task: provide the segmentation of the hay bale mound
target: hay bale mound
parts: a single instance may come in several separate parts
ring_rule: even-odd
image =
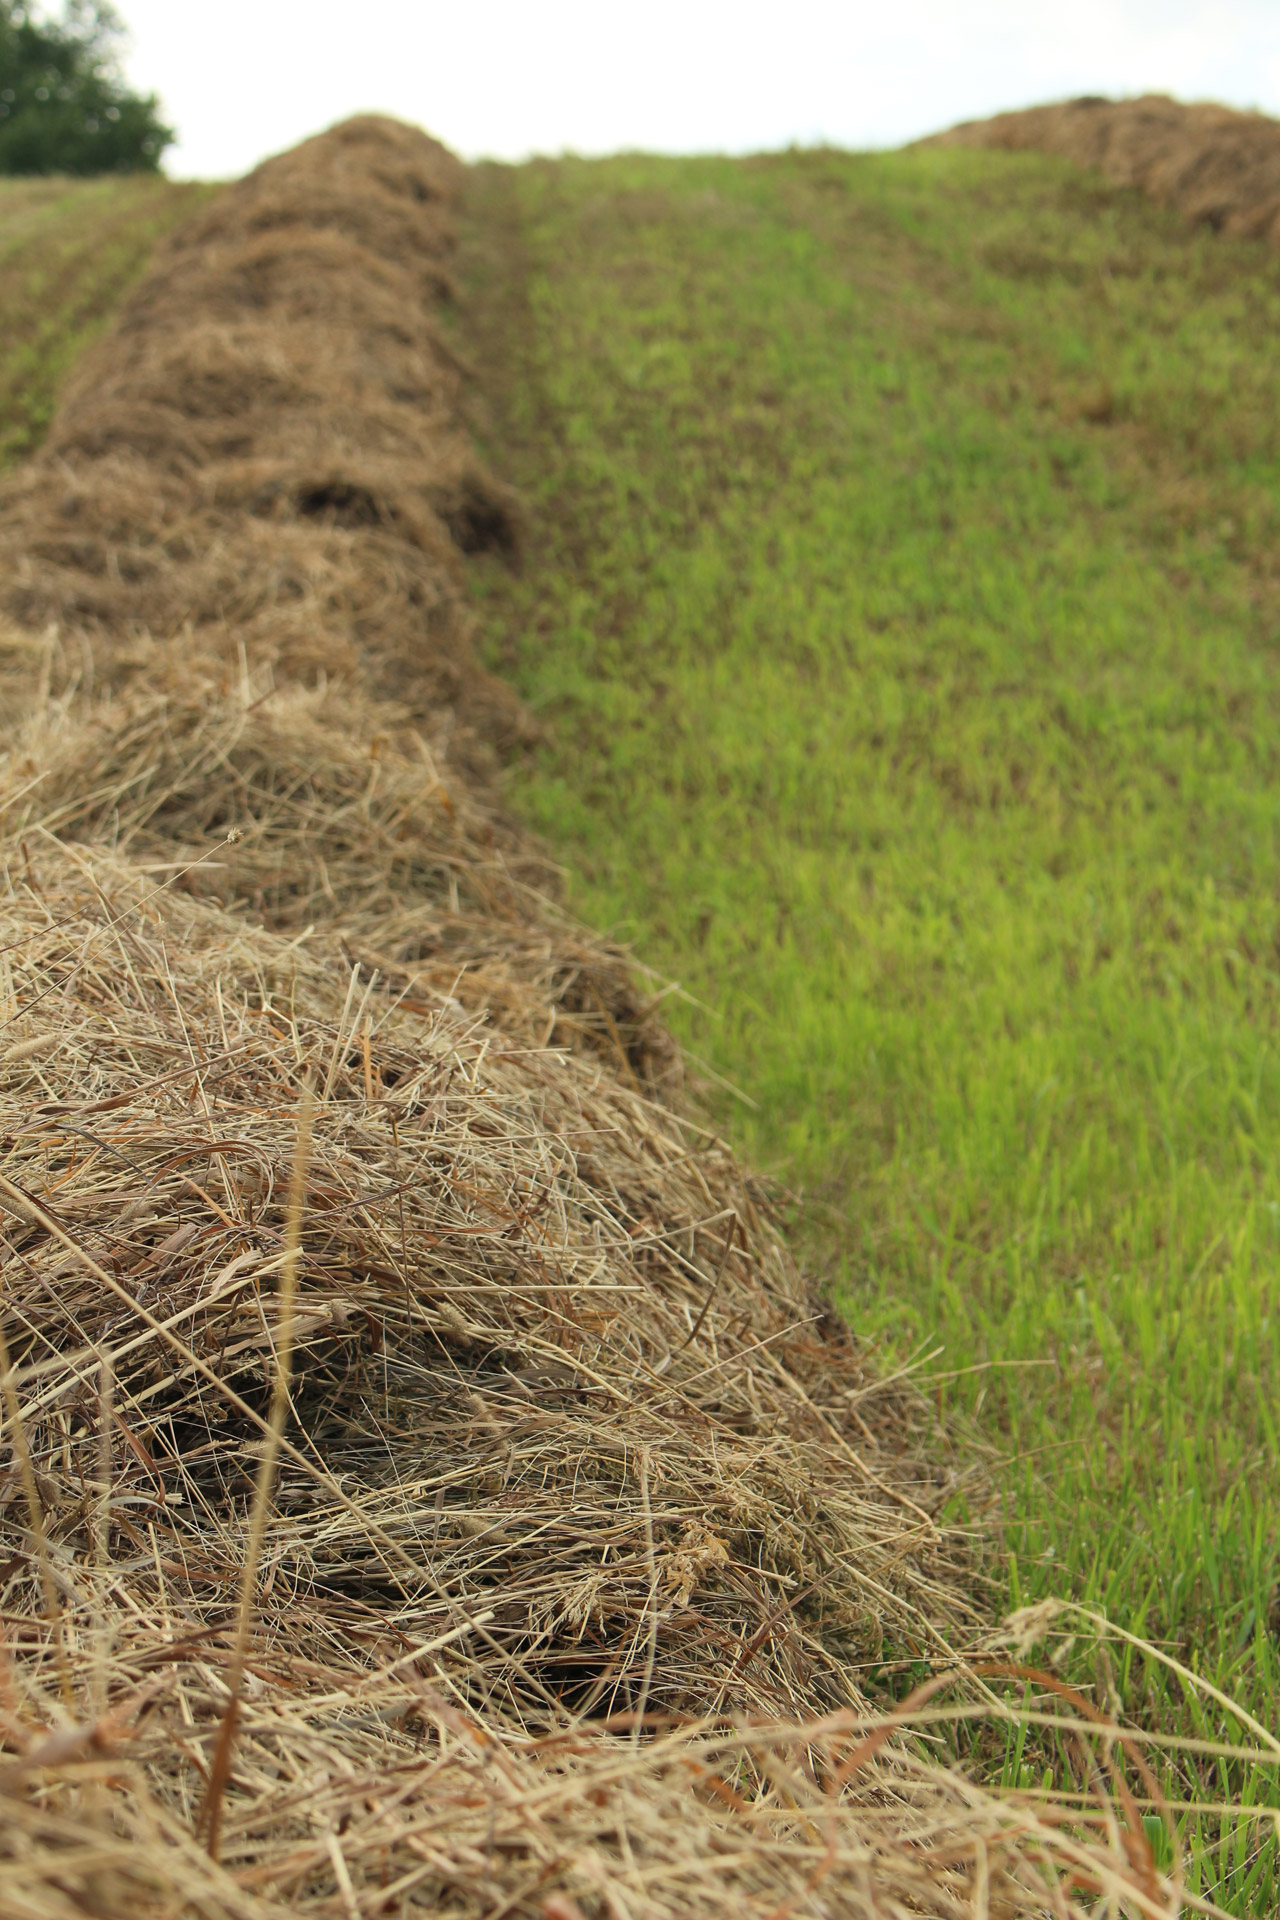
[[[1280,243],[1280,122],[1261,113],[1243,112],[1210,103],[1183,104],[1163,95],[1116,101],[1090,96],[962,124],[919,144],[981,147],[1055,154],[1102,175],[1113,185],[1137,188],[1158,203],[1229,235]]]
[[[135,632],[225,653],[227,632],[288,675],[362,676],[423,715],[448,705],[475,740],[504,746],[528,727],[515,698],[476,665],[457,580],[462,553],[515,544],[514,503],[477,462],[456,418],[462,371],[435,314],[446,276],[458,163],[438,144],[391,121],[364,117],[264,165],[169,239],[110,337],[85,359],[42,453],[8,495],[0,543],[0,613],[36,631],[53,622],[111,642]]]
[[[1098,1888],[1164,1901],[1141,1827],[1124,1812],[1092,1829],[1036,1800],[981,1794],[866,1705],[857,1672],[894,1650],[944,1664],[976,1625],[974,1543],[941,1518],[963,1475],[904,1382],[880,1379],[807,1290],[757,1183],[681,1108],[676,1054],[617,953],[564,920],[544,861],[493,808],[483,769],[522,725],[517,703],[476,668],[457,586],[460,553],[513,527],[508,502],[473,460],[457,420],[461,373],[439,330],[456,165],[422,134],[362,119],[259,169],[176,238],[66,402],[46,451],[0,497],[8,628],[0,631],[6,722],[0,773],[0,1265],[5,1457],[0,1482],[0,1863],[9,1914],[604,1916],[1069,1912]]]

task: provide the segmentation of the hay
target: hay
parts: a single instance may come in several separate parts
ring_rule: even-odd
[[[0,1236],[8,1465],[0,1484],[0,1851],[16,1914],[607,1916],[1074,1914],[1103,1892],[1156,1916],[1177,1906],[1104,1746],[1080,1764],[1093,1811],[980,1791],[938,1757],[945,1712],[918,1700],[902,1725],[867,1704],[857,1674],[896,1652],[947,1672],[980,1630],[978,1542],[943,1518],[968,1479],[907,1382],[884,1379],[809,1293],[755,1180],[681,1106],[679,1060],[619,954],[565,921],[546,862],[496,812],[482,775],[524,724],[516,701],[476,668],[458,590],[459,551],[515,522],[459,430],[460,375],[430,311],[445,284],[453,162],[410,129],[365,119],[308,144],[229,191],[169,247],[0,511],[11,629],[0,636],[8,728],[0,779]],[[961,1665],[957,1713],[1011,1711]],[[290,1413],[273,1472],[271,1406]]]
[[[1180,211],[1190,220],[1235,237],[1261,239],[1280,246],[1280,122],[1260,113],[1239,111],[1209,103],[1183,104],[1160,94],[1119,101],[1087,97],[965,123],[918,144],[1039,151],[1054,154],[1097,172],[1113,185],[1136,188],[1161,205]]]
[[[91,637],[141,632],[224,654],[230,630],[256,659],[270,660],[281,672],[363,677],[426,715],[447,704],[476,743],[504,746],[529,728],[510,691],[477,668],[458,584],[461,552],[513,546],[518,532],[512,501],[478,464],[456,419],[462,374],[429,303],[445,282],[457,162],[433,141],[388,121],[358,120],[264,166],[169,239],[114,332],[86,357],[41,455],[9,490],[0,541],[0,613],[37,632],[53,621]]]

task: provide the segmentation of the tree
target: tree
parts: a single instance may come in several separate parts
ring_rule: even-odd
[[[161,120],[158,100],[130,93],[117,62],[122,25],[109,0],[65,0],[60,22],[37,13],[30,0],[0,0],[0,174],[95,174],[130,171],[158,171],[162,153],[176,136]]]

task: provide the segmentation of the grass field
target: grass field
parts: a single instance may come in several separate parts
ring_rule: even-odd
[[[794,1220],[854,1322],[895,1360],[930,1353],[931,1392],[993,1445],[1008,1518],[1007,1602],[1066,1592],[1169,1644],[1271,1725],[1277,1723],[1280,1470],[1280,834],[1280,361],[1280,260],[1203,234],[1033,157],[941,152],[869,157],[806,153],[753,162],[622,160],[479,170],[473,184],[461,334],[485,365],[487,454],[529,498],[535,524],[521,571],[479,560],[472,575],[493,658],[549,723],[547,749],[512,779],[511,799],[567,862],[575,906],[683,984],[673,1022],[713,1071],[748,1096],[712,1095],[721,1125],[803,1197]],[[0,464],[38,442],[64,373],[199,189],[132,181],[0,183]],[[1235,1913],[1273,1914],[1280,1899],[1274,1831],[1237,1821],[1195,1828],[1194,1884]],[[1132,1712],[1211,1736],[1237,1733],[1138,1660],[1113,1676]],[[1187,1791],[1230,1798],[1243,1776],[1187,1759]],[[1015,1744],[990,1764],[1028,1780],[1032,1756]]]
[[[579,913],[616,930],[693,997],[670,1004],[683,1037],[752,1103],[717,1096],[721,1124],[808,1201],[797,1221],[854,1321],[898,1358],[932,1352],[937,1394],[998,1447],[1009,1520],[1008,1601],[1070,1592],[1173,1648],[1274,1725],[1277,1701],[1277,1516],[1280,1512],[1280,564],[1280,259],[1206,234],[1031,156],[926,152],[869,158],[805,152],[748,162],[635,158],[482,170],[472,192],[467,325],[486,362],[489,454],[529,498],[536,526],[520,573],[485,562],[475,581],[492,655],[549,725],[549,744],[511,796],[567,863]],[[1241,1824],[1196,1857],[1197,1885],[1235,1912],[1273,1913],[1280,1893],[1274,1830]],[[1221,1734],[1140,1660],[1115,1676],[1131,1710]],[[1198,1792],[1225,1793],[1230,1781],[1187,1763]]]
[[[109,320],[146,263],[156,241],[210,191],[206,185],[174,183],[148,175],[92,180],[0,179],[0,466],[36,445],[48,424],[62,378],[95,333]]]

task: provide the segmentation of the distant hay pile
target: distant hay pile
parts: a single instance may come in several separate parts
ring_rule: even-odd
[[[419,132],[365,118],[304,145],[225,193],[172,243],[67,400],[47,447],[0,499],[0,692],[8,722],[0,768],[0,1249],[4,1446],[0,1499],[0,1865],[6,1916],[455,1916],[686,1920],[690,1916],[1069,1914],[1108,1891],[1146,1915],[1175,1911],[1132,1803],[1109,1797],[1114,1758],[1081,1761],[1093,1812],[982,1792],[940,1762],[926,1714],[904,1734],[859,1692],[859,1667],[898,1654],[945,1672],[975,1631],[973,1543],[941,1517],[965,1480],[904,1383],[880,1379],[811,1298],[751,1177],[679,1108],[676,1054],[617,953],[568,924],[551,901],[549,872],[485,797],[484,771],[525,726],[517,701],[476,667],[458,582],[461,553],[515,538],[511,504],[476,463],[458,423],[461,371],[434,315],[446,282],[456,163]],[[958,1713],[1008,1711],[961,1673]]]
[[[1233,237],[1260,239],[1280,247],[1280,121],[1258,113],[1243,112],[1210,103],[1183,104],[1166,96],[1150,95],[1121,101],[1087,97],[964,123],[919,144],[983,147],[1054,154],[1099,173],[1113,185],[1135,187],[1158,203]]]

